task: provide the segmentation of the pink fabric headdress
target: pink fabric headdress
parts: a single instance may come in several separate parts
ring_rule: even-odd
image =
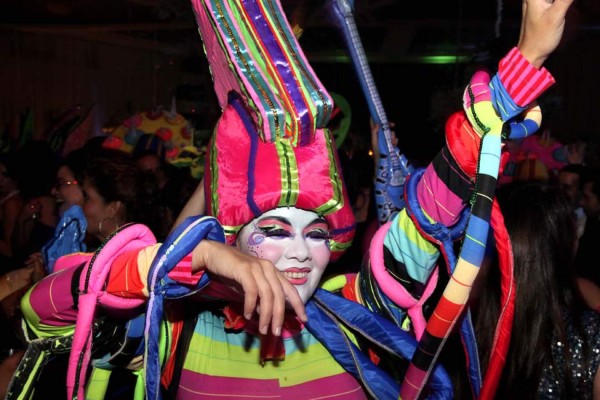
[[[337,259],[351,243],[355,228],[354,216],[343,183],[333,137],[326,128],[333,106],[332,98],[322,85],[307,61],[278,2],[269,2],[268,8],[262,1],[240,2],[228,0],[212,2],[192,0],[206,55],[211,66],[216,94],[223,111],[207,151],[205,174],[205,186],[207,214],[215,216],[224,227],[228,242],[233,244],[240,228],[265,212],[278,207],[294,207],[315,212],[328,221],[332,236],[330,242],[332,260]]]

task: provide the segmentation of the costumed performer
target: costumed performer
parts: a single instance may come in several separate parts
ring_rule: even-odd
[[[124,248],[110,257],[110,270],[104,293],[149,302],[146,311],[145,391],[148,398],[159,398],[161,389],[176,391],[176,398],[198,398],[214,396],[273,396],[311,398],[334,394],[344,398],[397,398],[399,387],[354,347],[354,333],[359,332],[398,357],[411,358],[415,344],[364,308],[317,288],[328,260],[337,258],[349,244],[353,233],[353,217],[346,197],[331,136],[315,121],[313,130],[303,131],[296,113],[281,114],[287,130],[276,119],[255,111],[266,104],[253,101],[252,90],[245,86],[241,91],[224,90],[224,110],[211,143],[205,176],[207,213],[214,216],[186,222],[166,244]],[[423,227],[402,210],[371,247],[373,269],[384,266],[383,274],[375,272],[347,278],[341,294],[368,302],[378,296],[390,305],[404,300],[387,297],[386,287],[408,292],[413,299],[388,316],[396,322],[406,320],[406,309],[413,326],[409,328],[419,339],[424,329],[420,308],[437,281],[434,266],[439,254],[437,245],[421,235]],[[431,221],[455,226],[470,196],[479,148],[472,110],[455,116],[455,130],[448,129],[449,143],[432,164],[413,179],[415,203]],[[546,9],[537,8],[544,0],[528,0],[533,12],[527,13],[521,43],[502,60],[495,84],[503,84],[505,99],[493,98],[495,104],[527,105],[553,83],[548,71],[537,69],[559,42],[569,0],[557,1]],[[81,301],[86,292],[76,293],[58,309],[48,310],[47,303],[35,302],[53,295],[48,285],[36,285],[25,304],[27,325],[41,331],[40,327],[68,314],[77,331],[81,326],[79,316],[73,319],[73,301]],[[226,37],[229,42],[209,38],[208,30],[232,26],[223,6],[235,8],[240,4],[193,2],[209,59],[218,49],[209,43],[236,45],[236,35]],[[176,298],[198,292],[190,337],[182,341],[186,318],[175,316],[171,300],[162,306],[172,289]],[[445,374],[438,368],[429,376],[430,386],[423,393],[450,398]],[[188,230],[200,225],[206,240],[194,240],[189,251],[171,253]],[[468,93],[476,92],[475,98],[465,102],[467,109],[490,94],[488,81],[472,80]],[[327,92],[318,87],[309,93],[324,101],[319,104],[325,116],[315,113],[313,121],[327,120]],[[237,70],[218,69],[212,64],[217,92]],[[272,63],[283,74],[300,71],[307,79],[309,70]],[[526,109],[518,105],[508,114],[495,117],[508,119]],[[541,85],[526,86],[518,79],[526,75]],[[71,397],[83,397],[82,386],[73,386]],[[238,248],[219,243],[223,238],[222,224],[227,241]],[[245,54],[226,53],[237,62]],[[300,101],[290,91],[285,101]],[[250,8],[242,8],[250,14],[266,10]],[[422,271],[415,277],[401,271]],[[158,336],[164,340],[159,355]],[[290,34],[284,44],[293,45]],[[249,18],[244,23],[263,21]],[[90,262],[76,268],[88,268]]]

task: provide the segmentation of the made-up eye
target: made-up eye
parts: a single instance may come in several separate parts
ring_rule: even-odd
[[[264,233],[267,235],[265,236],[270,237],[290,237],[291,235],[291,233],[286,230],[282,229],[274,229]]]
[[[276,224],[271,224],[267,225],[259,226],[257,228],[262,232],[263,232],[266,237],[275,238],[285,238],[293,236],[290,230],[284,228],[280,225]]]
[[[329,240],[330,238],[330,234],[328,230],[321,229],[317,228],[318,229],[313,229],[307,232],[306,235],[307,238],[318,240]]]

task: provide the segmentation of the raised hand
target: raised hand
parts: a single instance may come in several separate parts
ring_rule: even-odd
[[[525,58],[531,63],[539,68],[553,51],[557,48],[563,35],[565,23],[565,18],[567,11],[574,0],[523,0],[521,31],[518,47]]]

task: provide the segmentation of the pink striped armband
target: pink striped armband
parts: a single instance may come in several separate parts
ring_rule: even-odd
[[[538,69],[529,62],[521,53],[517,47],[514,47],[499,63],[498,75],[505,88],[515,103],[521,107],[525,107],[536,99],[555,82],[551,74],[544,68]]]

